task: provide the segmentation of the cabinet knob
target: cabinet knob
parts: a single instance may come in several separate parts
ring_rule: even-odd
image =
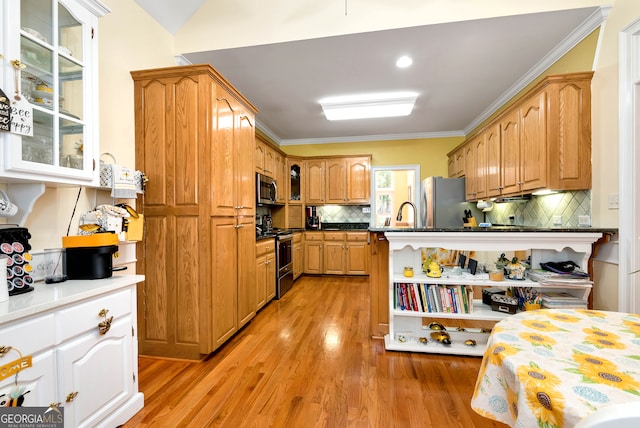
[[[109,311],[108,309],[101,309],[98,315],[104,318],[104,320],[98,323],[98,326],[99,334],[102,335],[106,334],[110,329],[111,324],[113,320],[113,316],[107,318],[106,314],[107,315]]]
[[[66,397],[66,402],[69,403],[73,401],[77,397],[78,393],[79,392],[70,392]]]

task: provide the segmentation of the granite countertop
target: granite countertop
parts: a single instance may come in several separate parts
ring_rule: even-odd
[[[369,231],[374,232],[455,232],[476,233],[499,232],[532,232],[536,233],[543,232],[570,233],[605,233],[614,234],[618,232],[618,228],[602,228],[586,227],[564,228],[550,228],[527,226],[522,226],[514,225],[512,226],[471,227],[441,228],[369,228]]]

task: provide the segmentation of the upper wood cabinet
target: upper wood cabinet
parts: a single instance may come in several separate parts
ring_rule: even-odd
[[[458,178],[464,176],[464,170],[465,166],[464,161],[464,149],[461,147],[449,154],[448,159],[448,176],[451,178]]]
[[[340,157],[321,159],[305,159],[306,185],[305,201],[307,205],[322,204],[368,204],[370,196],[370,156],[357,156],[353,157]]]
[[[318,159],[307,159],[305,162],[305,201],[307,205],[321,204],[325,203],[325,172],[326,164],[324,160]]]
[[[466,175],[465,186],[466,200],[476,200],[486,197],[487,191],[486,179],[487,171],[487,156],[486,137],[484,133],[471,140],[464,148],[464,162],[465,166],[464,170],[470,172]]]
[[[460,149],[464,151],[465,156],[470,153],[478,154],[468,147],[470,143],[484,139],[486,157],[484,163],[465,159],[465,178],[473,181],[484,173],[486,178],[486,196],[474,189],[475,195],[467,194],[467,199],[474,200],[484,197],[507,196],[527,193],[546,188],[552,190],[578,190],[591,188],[591,103],[590,84],[593,72],[549,76],[535,86],[498,117],[449,154],[450,176],[455,169],[456,157]],[[466,168],[474,168],[470,172]]]

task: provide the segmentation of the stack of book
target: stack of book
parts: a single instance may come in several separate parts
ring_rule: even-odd
[[[542,308],[555,309],[564,308],[583,309],[587,309],[587,302],[583,299],[570,294],[570,293],[562,291],[544,291],[542,294]]]
[[[399,310],[426,312],[459,313],[471,313],[473,309],[473,288],[462,285],[442,285],[415,283],[395,283],[395,307]]]
[[[561,274],[540,269],[536,269],[527,271],[528,278],[541,284],[542,285],[555,285],[559,286],[576,285],[592,285],[593,283],[589,278],[581,275],[573,275],[570,273]]]

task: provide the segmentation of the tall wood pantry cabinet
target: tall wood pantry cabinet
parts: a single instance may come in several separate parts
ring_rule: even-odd
[[[198,359],[215,350],[255,315],[255,214],[254,163],[255,140],[254,118],[257,110],[214,69],[208,65],[192,65],[151,70],[133,71],[135,110],[136,168],[147,172],[149,182],[144,196],[138,203],[145,215],[146,228],[145,239],[138,246],[139,259],[137,269],[146,275],[145,281],[138,286],[139,348],[141,354],[179,358]]]

